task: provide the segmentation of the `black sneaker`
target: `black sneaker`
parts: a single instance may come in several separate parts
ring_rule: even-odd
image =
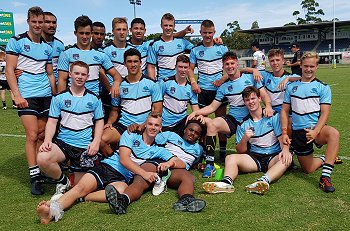
[[[341,164],[344,162],[337,156],[335,160],[334,164]]]
[[[126,214],[126,209],[128,205],[128,197],[127,199],[126,195],[120,194],[115,187],[111,185],[107,185],[105,189],[105,192],[107,200],[109,204],[110,209],[115,213],[118,214]]]
[[[335,189],[332,185],[330,177],[323,177],[321,176],[319,184],[319,186],[323,191],[328,193],[329,192],[334,192],[335,190]]]
[[[174,203],[173,208],[176,211],[182,211],[195,212],[199,212],[205,208],[206,204],[207,203],[203,200],[194,198],[195,197],[185,197],[187,198],[180,199],[178,202]]]
[[[39,180],[35,180],[31,182],[31,194],[34,195],[40,195],[44,194],[44,190],[43,189],[40,181]]]

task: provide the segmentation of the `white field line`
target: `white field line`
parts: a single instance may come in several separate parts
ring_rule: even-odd
[[[2,134],[1,132],[0,137],[12,137],[21,138],[25,138],[25,135],[21,135],[11,134]]]

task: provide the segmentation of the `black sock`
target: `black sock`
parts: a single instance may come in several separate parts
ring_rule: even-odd
[[[67,184],[68,179],[62,172],[61,175],[57,181],[59,183],[63,184],[63,185]]]
[[[224,158],[226,155],[226,151],[227,141],[220,141],[219,139],[220,151],[219,149],[220,158]]]
[[[213,165],[214,163],[215,155],[216,137],[217,136],[206,136],[206,164],[210,164]]]
[[[2,101],[3,107],[6,107],[6,101]]]
[[[29,173],[31,180],[31,182],[38,181],[39,181],[41,177],[40,169],[37,165],[35,166],[29,167]]]
[[[228,184],[233,185],[233,181],[231,177],[229,176],[224,176],[222,180],[221,181]]]

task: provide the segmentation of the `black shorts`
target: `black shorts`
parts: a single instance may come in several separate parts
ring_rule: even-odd
[[[10,90],[10,88],[8,84],[7,80],[0,80],[0,90]]]
[[[18,114],[19,116],[26,115],[33,115],[39,117],[48,117],[50,105],[51,103],[51,96],[47,97],[41,97],[25,98],[27,101],[29,105],[29,107],[25,108],[19,108],[18,110]]]
[[[114,123],[112,125],[119,133],[121,136],[127,129],[128,128],[124,125],[118,122]]]
[[[92,174],[95,178],[97,182],[97,185],[98,189],[103,189],[109,184],[115,182],[126,182],[125,177],[115,169],[111,166],[105,163],[101,163],[101,164],[87,171],[87,173],[88,173]]]
[[[198,94],[198,99],[199,107],[202,108],[209,105],[214,101],[216,94],[217,91],[213,90],[205,90],[201,89],[201,93]],[[225,101],[219,106],[222,107],[226,107],[228,103]]]
[[[299,156],[306,156],[311,154],[314,152],[313,145],[314,144],[315,144],[317,148],[321,148],[322,146],[313,141],[314,142],[308,143],[307,144],[308,141],[306,137],[306,131],[302,129],[303,130],[292,130],[292,137],[291,148],[296,155]]]
[[[223,118],[226,122],[229,127],[230,131],[230,134],[225,135],[229,138],[236,133],[237,127],[240,123],[232,116],[230,115],[227,115],[220,117]]]
[[[182,137],[184,133],[184,130],[186,126],[187,115],[185,118],[181,120],[177,123],[175,125],[166,127],[162,127],[162,131],[171,131],[178,134],[178,135]]]
[[[156,166],[156,167],[161,163],[168,162],[164,160],[159,158],[153,158],[155,159],[150,159],[145,161],[143,164],[148,163],[150,163]],[[142,164],[141,165],[142,167]]]
[[[280,153],[270,154],[260,154],[251,152],[251,153],[248,154],[255,162],[258,168],[258,171],[261,172],[267,172],[268,168],[268,166],[270,162],[273,158],[279,154]]]

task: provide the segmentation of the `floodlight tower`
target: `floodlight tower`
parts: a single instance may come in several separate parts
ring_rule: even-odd
[[[333,53],[332,68],[336,68],[336,64],[335,51],[335,35],[336,37],[335,32],[336,34],[335,25],[335,0],[333,0]]]
[[[141,5],[141,0],[129,0],[131,5],[133,5],[134,11],[134,18],[136,18],[136,5],[142,6]]]

